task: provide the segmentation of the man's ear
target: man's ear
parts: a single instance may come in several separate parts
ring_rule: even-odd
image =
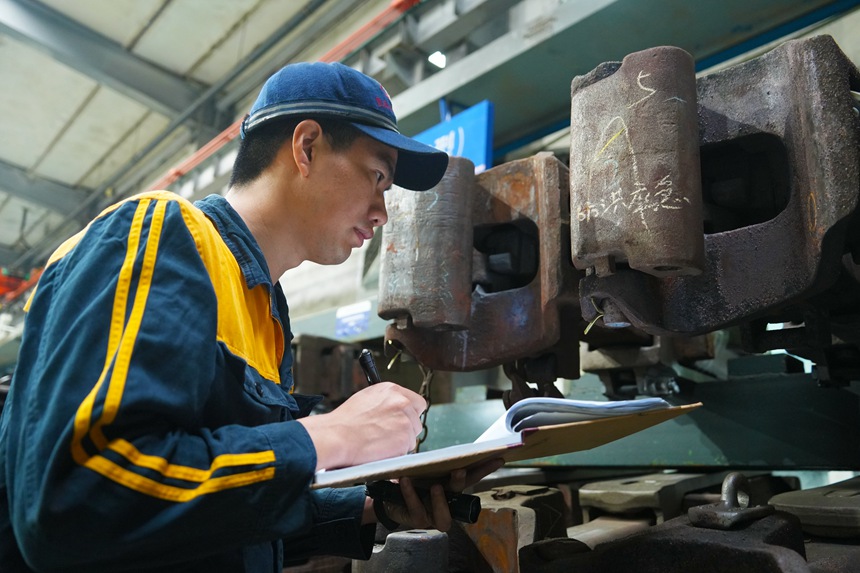
[[[292,151],[294,159],[300,174],[304,177],[309,176],[311,165],[319,148],[319,143],[322,136],[322,129],[319,123],[313,120],[304,120],[297,124],[293,134],[292,145]]]

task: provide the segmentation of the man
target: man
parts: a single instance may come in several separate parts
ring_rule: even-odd
[[[283,562],[320,553],[369,558],[376,517],[363,488],[311,490],[315,470],[346,466],[407,453],[421,429],[422,397],[387,381],[360,391],[331,413],[306,417],[314,401],[292,393],[289,312],[277,277],[306,260],[337,265],[387,221],[383,192],[393,184],[422,191],[434,186],[445,172],[447,155],[398,134],[389,96],[376,81],[338,63],[290,64],[268,80],[242,126],[243,138],[227,197],[210,196],[193,205],[168,192],[147,192],[109,208],[52,254],[30,303],[16,371],[0,425],[0,561],[3,571],[279,571]],[[429,506],[419,500],[407,479],[400,482],[406,505],[386,517],[410,525],[448,529],[451,520],[440,484],[433,487]],[[459,490],[496,468],[488,466],[469,473],[455,472],[448,487]]]

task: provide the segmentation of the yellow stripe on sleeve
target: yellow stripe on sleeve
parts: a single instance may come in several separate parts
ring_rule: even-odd
[[[102,431],[103,426],[112,424],[119,408],[127,379],[133,348],[138,335],[151,286],[166,208],[166,201],[158,201],[155,206],[143,258],[143,262],[132,308],[129,319],[121,333],[119,345],[115,357],[110,381],[101,416],[91,429],[91,437],[99,450],[105,449],[108,442]],[[126,280],[121,273],[117,291],[117,299],[121,298],[127,304],[130,280]],[[117,317],[118,304],[115,304],[111,328],[111,341],[109,345],[114,344],[114,327]]]
[[[102,386],[106,375],[115,356],[124,327],[124,317],[134,264],[139,244],[144,219],[150,203],[149,199],[143,199],[137,206],[129,233],[126,254],[120,271],[115,294],[109,330],[109,339],[102,371],[97,382],[78,408],[75,419],[72,446],[73,458],[81,465],[89,457],[83,447],[83,440],[90,430],[92,413],[96,397]],[[103,440],[99,448],[103,448],[107,441]]]
[[[270,450],[259,452],[236,454],[223,454],[214,458],[208,470],[199,469],[169,464],[164,458],[143,454],[132,444],[125,440],[119,439],[112,441],[108,448],[118,453],[137,466],[149,469],[158,472],[166,477],[196,482],[203,482],[210,479],[214,472],[222,468],[271,463],[275,461],[274,452]]]
[[[130,489],[165,500],[187,501],[201,495],[273,479],[276,472],[273,466],[212,478],[218,469],[275,463],[275,453],[271,450],[238,454],[224,454],[213,458],[208,469],[203,469],[174,464],[162,457],[144,454],[126,440],[108,441],[103,429],[114,422],[119,410],[126,384],[134,346],[143,317],[152,282],[167,205],[171,200],[160,196],[155,204],[132,308],[126,324],[125,315],[146,214],[151,203],[149,198],[141,198],[132,221],[126,254],[119,275],[114,299],[105,364],[97,382],[79,407],[75,418],[74,433],[71,446],[73,457],[77,462]],[[89,456],[82,442],[88,436],[100,451],[109,449],[121,455],[135,466],[157,472],[165,477],[198,483],[191,489],[164,484],[123,467],[100,454]],[[96,398],[104,383],[108,372],[111,372],[101,416],[92,424],[92,417]]]
[[[248,472],[210,479],[191,489],[168,485],[156,481],[130,471],[102,456],[93,456],[82,465],[110,479],[135,491],[169,501],[184,502],[192,500],[202,495],[270,480],[275,476],[274,466]]]

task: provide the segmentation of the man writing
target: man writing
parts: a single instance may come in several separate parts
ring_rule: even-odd
[[[366,558],[370,553],[375,515],[363,488],[310,490],[315,470],[347,466],[407,453],[421,429],[423,398],[387,381],[360,391],[331,413],[306,417],[314,401],[292,393],[289,311],[277,278],[307,259],[322,264],[340,264],[387,220],[383,192],[393,184],[418,191],[433,187],[444,174],[448,156],[398,133],[389,97],[376,81],[341,64],[290,64],[269,79],[242,125],[243,138],[227,196],[211,196],[192,204],[168,192],[148,192],[110,207],[51,256],[30,303],[17,366],[0,425],[0,562],[6,571],[279,571],[284,561],[321,553]],[[441,485],[433,486],[429,505],[420,502],[408,480],[400,481],[406,506],[391,509],[405,526],[448,528],[451,522]],[[455,472],[447,486],[459,491],[498,466],[493,464],[468,472]]]

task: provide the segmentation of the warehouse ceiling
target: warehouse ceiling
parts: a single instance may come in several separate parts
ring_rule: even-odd
[[[83,0],[0,0],[0,110],[3,136],[0,140],[0,264],[16,267],[20,272],[44,261],[44,252],[62,240],[55,230],[74,233],[122,187],[139,188],[161,175],[175,162],[205,144],[241,115],[236,106],[261,85],[252,72],[263,68],[267,74],[286,62],[282,59],[309,47],[322,33],[365,18],[360,9],[379,2],[297,0]]]
[[[689,50],[700,63],[730,55],[756,39],[786,33],[853,8],[858,2],[811,0],[723,0],[719,2],[690,2],[683,0],[394,0],[0,0],[0,113],[3,119],[0,141],[0,265],[21,275],[42,264],[53,249],[111,201],[154,186],[181,188],[191,169],[175,169],[202,148],[228,149],[236,125],[267,75],[290,61],[305,59],[341,60],[379,78],[391,91],[404,133],[413,134],[439,121],[439,99],[447,98],[463,106],[491,97],[496,105],[496,148],[509,147],[564,124],[571,78],[600,63],[652,45],[673,44]],[[207,183],[223,186],[232,156],[211,151],[196,155],[213,163]],[[449,52],[449,66],[440,71],[426,62],[426,55],[437,49]]]

